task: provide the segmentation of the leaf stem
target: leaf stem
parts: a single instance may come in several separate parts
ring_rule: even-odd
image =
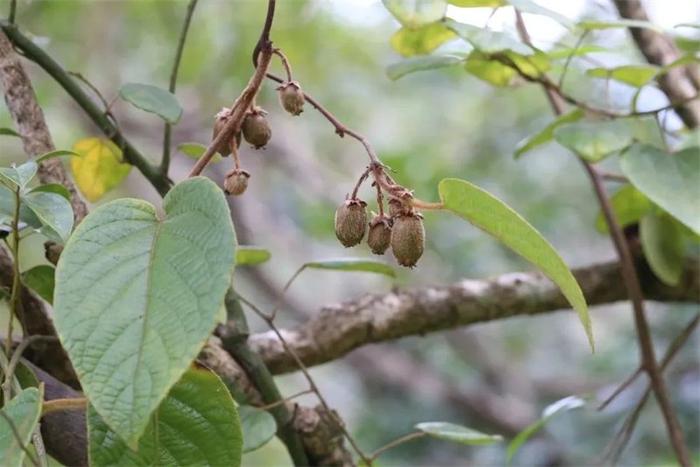
[[[15,207],[12,222],[12,235],[11,252],[13,259],[12,265],[13,269],[13,277],[11,295],[9,302],[9,310],[8,325],[5,346],[5,353],[10,363],[4,377],[2,388],[5,402],[9,401],[12,397],[12,388],[13,370],[12,361],[14,357],[12,354],[12,338],[14,318],[17,314],[19,294],[21,285],[20,279],[19,258],[19,243],[20,239],[19,234],[20,188],[18,185],[14,192]]]
[[[369,457],[370,463],[377,459],[380,455],[389,450],[399,445],[422,437],[426,436],[426,432],[416,431],[418,432],[413,432],[400,437],[390,442],[374,451]]]
[[[87,406],[87,399],[83,397],[79,398],[63,398],[44,401],[42,405],[42,416],[59,411],[78,410],[85,410]]]

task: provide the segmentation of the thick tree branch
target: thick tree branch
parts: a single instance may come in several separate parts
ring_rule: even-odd
[[[568,303],[555,285],[540,272],[505,274],[489,280],[465,280],[449,285],[399,290],[386,294],[374,294],[340,304],[323,308],[316,317],[294,329],[280,331],[306,366],[318,365],[338,358],[363,345],[380,342],[515,316],[535,315],[569,308]],[[573,270],[590,306],[611,303],[627,299],[626,291],[620,282],[620,268],[613,262]],[[687,302],[700,302],[700,265],[690,262],[678,287],[670,288],[658,282],[646,267],[640,267],[642,285],[648,300]],[[297,366],[273,332],[251,335],[248,342],[261,356],[274,374],[296,371]]]
[[[680,53],[672,39],[659,32],[646,28],[629,28],[637,46],[649,63],[664,67],[681,57]],[[679,102],[691,99],[698,94],[698,67],[694,64],[675,67],[658,78],[658,84],[671,102]],[[649,20],[641,0],[613,0],[622,18],[645,21]],[[676,111],[685,124],[690,128],[694,128],[700,125],[700,99],[696,98],[676,107]]]

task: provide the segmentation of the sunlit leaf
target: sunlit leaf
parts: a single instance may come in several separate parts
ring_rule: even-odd
[[[136,83],[128,83],[121,86],[119,93],[122,98],[141,110],[158,115],[167,122],[174,124],[178,121],[182,113],[182,109],[175,95],[167,90],[152,85]]]
[[[517,72],[512,68],[499,62],[475,49],[469,56],[465,64],[466,71],[475,76],[495,86],[501,87],[505,87],[510,85],[513,79],[517,76]]]
[[[628,122],[623,120],[607,120],[603,121],[581,121],[563,124],[554,130],[553,135],[556,141],[586,160],[595,163],[618,151],[628,147],[634,140],[634,130]]]
[[[458,64],[464,61],[464,58],[452,55],[432,55],[430,56],[412,57],[391,65],[387,69],[387,74],[390,79],[396,80],[408,74],[420,71],[430,70],[447,67]]]
[[[499,435],[490,435],[456,424],[445,422],[423,422],[415,425],[415,428],[423,432],[432,437],[440,439],[468,445],[487,445],[502,441],[504,439]]]
[[[393,277],[396,275],[394,269],[389,265],[385,263],[377,261],[355,258],[340,258],[309,262],[304,264],[302,268],[321,269],[328,270],[365,272],[381,274]]]
[[[626,184],[611,196],[610,201],[613,211],[614,216],[621,227],[625,227],[636,222],[649,212],[652,208],[653,204],[644,194],[639,191],[632,185]],[[598,214],[596,221],[596,229],[603,233],[608,233],[608,227],[602,212]]]
[[[601,20],[584,20],[579,22],[577,26],[585,30],[613,29],[614,28],[642,28],[655,30],[662,33],[662,29],[655,25],[647,21],[626,19],[618,19],[616,20],[607,21]]]
[[[610,49],[594,44],[585,44],[575,48],[571,47],[559,48],[546,52],[546,54],[550,59],[555,60],[566,59],[571,56],[575,57],[587,55],[593,53],[600,53],[611,52]]]
[[[455,38],[455,34],[442,23],[433,23],[414,29],[402,28],[392,35],[390,42],[392,46],[397,52],[406,57],[428,54],[444,43]]]
[[[444,21],[444,24],[462,38],[471,44],[475,49],[488,54],[509,50],[524,55],[532,55],[535,51],[526,45],[507,34],[478,27],[471,25],[458,22],[449,18]]]
[[[521,156],[525,153],[541,145],[545,144],[553,139],[555,130],[562,125],[580,120],[585,114],[581,109],[578,108],[560,116],[539,132],[526,138],[519,143],[518,144],[514,155],[517,158]]]
[[[536,52],[531,55],[523,55],[510,51],[506,51],[505,54],[507,58],[511,60],[520,72],[529,77],[537,78],[541,76],[551,68],[551,64],[546,54],[540,52]]]
[[[0,457],[3,467],[22,467],[26,457],[25,450],[30,444],[32,434],[40,418],[42,398],[42,390],[35,388],[28,388],[23,390],[0,409],[5,416],[0,417]],[[6,417],[10,419],[17,433],[15,433]]]
[[[128,174],[131,169],[131,165],[123,161],[121,150],[109,140],[100,138],[85,138],[75,143],[73,150],[81,156],[71,157],[71,169],[77,185],[81,192],[89,201],[94,202],[100,199],[105,193],[118,186]]]
[[[531,0],[507,0],[511,5],[521,11],[525,12],[549,17],[567,28],[572,28],[574,24],[571,20],[559,13],[550,9],[544,7]]]
[[[103,467],[110,466],[152,466],[156,465],[181,466],[240,466],[243,442],[240,423],[235,403],[226,387],[217,375],[200,365],[189,369],[170,390],[155,412],[138,443],[138,450],[131,450],[104,421],[91,405],[88,410],[89,455],[92,465]]]
[[[238,408],[242,427],[244,441],[243,448],[243,452],[247,452],[255,450],[261,447],[274,437],[277,430],[277,425],[273,416],[266,411],[247,405],[243,405]]]
[[[655,275],[664,283],[671,286],[678,285],[684,266],[685,246],[685,238],[681,224],[671,217],[662,213],[661,215],[649,214],[642,218],[640,224],[640,237],[643,251],[646,259]]]
[[[13,188],[18,187],[22,189],[28,184],[36,174],[38,167],[37,162],[30,160],[19,165],[14,165],[11,167],[0,167],[0,180],[4,181],[6,185]]]
[[[651,65],[627,65],[613,68],[593,68],[586,71],[587,75],[598,78],[611,79],[627,84],[634,87],[641,87],[647,84],[658,74],[661,68]]]
[[[236,266],[247,265],[249,266],[263,263],[267,261],[271,258],[271,254],[268,249],[248,246],[238,246],[236,253]]]
[[[207,150],[207,146],[203,145],[204,144],[189,142],[178,144],[177,149],[184,154],[192,159],[196,160],[200,158],[203,153]],[[215,153],[209,163],[216,163],[220,162],[224,159],[219,153]]]
[[[513,458],[522,445],[534,434],[542,428],[553,417],[559,413],[563,413],[581,407],[585,405],[585,401],[579,397],[573,396],[569,396],[554,403],[546,407],[543,412],[542,417],[537,421],[527,427],[519,433],[516,436],[509,444],[507,450],[507,462],[509,466]]]
[[[448,3],[444,0],[382,0],[382,2],[389,12],[404,26],[408,28],[417,28],[421,26],[441,20],[445,14]]]
[[[567,266],[555,250],[539,232],[517,213],[501,201],[484,190],[463,180],[455,179],[444,179],[439,184],[439,193],[445,208],[495,237],[499,241],[535,265],[560,288],[563,294],[579,315],[592,350],[594,345],[591,323],[585,298],[576,280]]]
[[[193,177],[178,184],[165,196],[161,215],[150,203],[135,199],[118,199],[95,209],[82,221],[66,245],[57,267],[54,299],[55,325],[89,400],[105,421],[131,447],[135,447],[153,412],[171,387],[187,369],[216,324],[216,317],[231,281],[236,241],[227,203],[222,190],[207,178]]]
[[[74,217],[71,204],[63,195],[47,191],[39,191],[35,190],[22,196],[22,203],[28,207],[36,216],[41,222],[42,226],[41,231],[54,241],[65,242],[70,235],[73,227]]]
[[[46,265],[38,265],[26,271],[21,274],[23,284],[27,287],[35,292],[42,298],[51,304],[53,301],[53,296],[55,284],[55,270],[52,266]]]
[[[624,152],[621,163],[622,170],[633,185],[650,199],[696,233],[700,234],[700,162],[700,147],[692,147],[673,154],[668,154],[653,146],[641,144],[635,144]]]

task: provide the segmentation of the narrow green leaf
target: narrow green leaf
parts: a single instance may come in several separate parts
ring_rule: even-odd
[[[447,4],[445,0],[381,0],[385,7],[404,27],[411,28],[418,28],[427,24],[441,20],[445,15]]]
[[[684,266],[685,246],[685,237],[682,224],[664,213],[659,214],[648,214],[641,219],[640,226],[640,237],[643,251],[646,259],[655,275],[664,283],[671,286],[678,285]]]
[[[104,421],[92,405],[88,410],[89,457],[92,465],[103,467],[110,466],[148,466],[157,465],[180,466],[240,466],[243,442],[240,423],[235,403],[223,382],[212,371],[200,366],[189,369],[173,387],[158,407],[138,443],[138,450],[131,450]]]
[[[423,432],[432,437],[467,445],[486,445],[495,443],[503,440],[502,436],[485,434],[481,432],[456,424],[445,422],[423,422],[415,425],[415,428]]]
[[[207,146],[203,145],[204,144],[189,142],[178,144],[177,149],[184,154],[192,159],[196,160],[200,158],[202,154],[207,150]],[[224,159],[219,153],[215,153],[210,162],[211,163],[216,163],[220,162]]]
[[[21,467],[26,457],[24,449],[30,445],[31,436],[40,418],[43,393],[41,389],[33,388],[28,388],[23,390],[0,409],[4,415],[0,420],[0,458],[4,467]],[[20,439],[18,439],[6,417],[10,419]]]
[[[546,143],[552,140],[554,132],[557,128],[565,124],[577,121],[584,117],[584,112],[578,108],[565,114],[561,115],[539,132],[526,138],[519,143],[518,144],[514,156],[517,158],[537,147]]]
[[[74,156],[81,157],[82,155],[76,152],[68,150],[56,150],[43,154],[35,159],[37,163],[54,158],[58,157],[69,156]]]
[[[53,302],[53,298],[55,283],[55,271],[54,267],[47,265],[38,265],[26,271],[21,274],[23,284],[27,287],[35,292],[42,298],[52,305]]]
[[[339,258],[333,259],[309,262],[305,264],[301,267],[305,268],[331,270],[355,272],[365,272],[381,274],[394,278],[396,274],[393,268],[385,263],[377,261],[354,258]]]
[[[471,44],[475,49],[488,54],[502,52],[508,50],[524,55],[532,55],[535,51],[526,45],[507,34],[482,28],[467,24],[461,23],[447,17],[444,21],[445,25],[459,36]]]
[[[519,433],[516,436],[509,444],[507,450],[507,464],[510,465],[514,456],[523,444],[534,434],[542,428],[553,417],[559,413],[563,413],[581,407],[585,405],[585,401],[579,397],[573,396],[569,396],[554,403],[546,407],[543,412],[542,417],[537,421],[527,427]]]
[[[652,210],[653,204],[644,194],[639,191],[632,185],[626,184],[611,196],[610,201],[613,211],[614,216],[621,227],[625,227],[636,222]],[[602,212],[600,212],[596,219],[596,229],[602,233],[606,234],[609,232],[607,224]]]
[[[397,52],[406,57],[410,57],[416,55],[424,55],[431,52],[444,43],[455,38],[455,34],[442,23],[431,23],[415,29],[410,29],[405,26],[392,35],[390,42],[392,46]]]
[[[692,147],[673,154],[668,154],[650,145],[634,144],[624,152],[621,163],[622,170],[633,185],[650,199],[696,233],[700,234],[700,162],[700,147]]]
[[[581,121],[565,124],[554,129],[553,136],[556,141],[586,160],[593,163],[600,161],[614,153],[627,147],[634,141],[634,130],[628,122],[623,120],[607,120],[605,121]]]
[[[700,23],[681,23],[674,25],[674,28],[679,28],[683,27],[690,28],[700,29]]]
[[[239,406],[239,414],[241,421],[244,442],[243,445],[243,452],[249,452],[258,449],[264,445],[275,436],[277,429],[277,425],[273,416],[266,411],[247,405]]]
[[[0,135],[12,136],[17,137],[21,137],[21,135],[14,130],[14,129],[2,127],[1,129],[0,127]]]
[[[408,74],[420,71],[430,70],[452,66],[463,62],[464,58],[452,55],[433,55],[427,56],[409,58],[397,63],[390,65],[387,69],[387,75],[392,80],[396,80]]]
[[[587,75],[595,78],[610,79],[627,84],[634,87],[641,87],[649,83],[662,69],[652,65],[626,65],[613,68],[592,68],[586,71]]]
[[[624,19],[620,19],[609,21],[597,20],[588,20],[580,21],[577,26],[585,30],[594,30],[620,28],[639,28],[656,30],[658,32],[664,32],[661,28],[647,21]]]
[[[26,205],[36,216],[42,223],[42,232],[52,239],[61,242],[65,242],[71,234],[74,218],[71,204],[63,195],[45,191],[32,191],[22,196],[22,203]]]
[[[454,5],[458,7],[491,7],[493,8],[503,6],[506,4],[506,0],[448,0],[448,3]]]
[[[238,246],[236,253],[236,265],[240,266],[244,265],[251,266],[267,262],[271,256],[269,250],[262,248],[247,246]]]
[[[82,221],[66,245],[56,270],[55,324],[62,342],[79,376],[84,392],[106,423],[133,448],[145,429],[151,415],[171,387],[187,369],[216,324],[216,317],[232,277],[236,241],[227,203],[221,189],[205,177],[194,177],[177,184],[163,199],[163,215],[157,217],[155,207],[145,201],[133,199],[119,199],[98,207]]]
[[[52,193],[57,194],[63,197],[70,202],[71,196],[70,192],[64,185],[58,184],[45,184],[32,189],[30,192],[34,193],[39,192],[48,193]]]
[[[182,113],[182,109],[175,95],[168,91],[152,85],[136,83],[128,83],[121,86],[119,94],[122,98],[136,107],[147,112],[156,114],[169,123],[174,124],[178,121]]]
[[[502,243],[535,265],[548,277],[558,285],[569,302],[577,312],[586,333],[592,350],[595,349],[590,318],[584,296],[576,280],[556,251],[542,235],[524,219],[504,203],[484,190],[463,180],[455,179],[444,179],[439,184],[439,193],[445,208],[492,235]]]
[[[36,174],[38,167],[37,163],[33,160],[29,160],[17,166],[13,164],[13,166],[8,168],[4,167],[0,168],[0,179],[6,182],[11,187],[18,187],[22,189],[28,184]]]
[[[571,20],[557,12],[547,8],[543,7],[531,0],[507,0],[511,5],[521,11],[525,12],[549,17],[569,29],[570,29],[575,25]]]
[[[594,44],[585,44],[575,48],[571,47],[559,48],[546,52],[546,55],[552,60],[556,60],[567,59],[571,56],[575,57],[587,55],[593,53],[600,53],[611,52],[610,49]]]

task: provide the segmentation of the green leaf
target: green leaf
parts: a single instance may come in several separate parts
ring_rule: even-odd
[[[510,465],[514,456],[522,445],[534,434],[538,431],[553,417],[559,413],[563,413],[581,407],[585,405],[585,401],[579,397],[573,396],[569,396],[554,403],[545,408],[540,419],[527,427],[519,433],[516,436],[509,444],[507,450],[507,464]]]
[[[460,7],[497,7],[504,6],[507,2],[504,0],[448,0],[448,3]]]
[[[177,149],[184,154],[194,160],[198,160],[201,156],[206,150],[207,146],[199,143],[187,142],[186,143],[182,143],[177,146]],[[209,163],[216,163],[220,162],[224,159],[218,152],[216,152]]]
[[[40,192],[57,194],[63,197],[70,202],[71,196],[70,191],[64,186],[60,184],[47,184],[45,185],[41,185],[36,187],[31,190],[32,193]]]
[[[432,437],[436,438],[468,445],[487,445],[502,441],[504,439],[499,435],[493,435],[485,434],[467,427],[447,422],[423,422],[415,425],[415,428],[423,432]]]
[[[481,28],[467,24],[461,23],[449,18],[444,20],[444,24],[462,38],[471,44],[475,49],[488,54],[502,52],[508,50],[524,55],[532,55],[535,51],[526,45],[520,42],[509,35],[499,32]]]
[[[258,449],[264,445],[275,436],[277,429],[277,425],[273,416],[266,411],[247,405],[239,406],[239,414],[241,421],[244,442],[243,445],[243,452],[249,452]]]
[[[91,202],[99,200],[105,193],[118,186],[128,174],[132,166],[123,161],[122,152],[116,145],[109,140],[100,138],[85,138],[76,142],[73,148],[76,153],[80,155],[71,158],[70,163],[72,172],[77,185],[83,195]]]
[[[484,190],[463,180],[455,179],[444,179],[439,184],[439,192],[444,208],[465,219],[486,232],[492,235],[502,243],[535,265],[548,277],[558,285],[569,302],[577,312],[582,323],[592,350],[595,349],[590,319],[585,299],[579,285],[567,266],[547,240],[523,218],[504,203]]]
[[[501,63],[478,50],[474,50],[469,56],[465,64],[465,70],[471,74],[495,86],[502,87],[509,86],[513,80],[517,76],[517,72],[512,68]]]
[[[639,191],[632,185],[626,184],[619,189],[610,199],[611,204],[615,218],[621,227],[625,227],[636,222],[653,209],[653,204],[644,194]],[[596,218],[596,229],[602,233],[609,233],[607,223],[601,211]]]
[[[31,436],[39,420],[41,413],[41,407],[43,395],[41,389],[28,388],[23,390],[6,404],[2,409],[4,416],[0,417],[0,457],[3,467],[22,467],[26,455],[24,449],[30,445]],[[18,439],[6,417],[10,419],[20,439]]]
[[[381,274],[391,277],[395,277],[396,273],[392,267],[385,263],[377,261],[354,258],[341,258],[337,259],[333,259],[309,262],[305,263],[302,268],[330,270],[354,272],[365,272]]]
[[[610,49],[593,44],[585,44],[575,48],[571,47],[559,48],[546,52],[546,55],[552,60],[568,59],[568,57],[573,56],[573,57],[584,56],[593,53],[601,53],[610,52]]]
[[[655,275],[664,283],[670,286],[678,285],[684,266],[685,246],[685,236],[683,230],[683,226],[674,219],[662,212],[660,215],[650,214],[643,217],[640,223],[640,237],[643,251],[646,259]]]
[[[651,65],[627,65],[613,68],[592,68],[586,71],[587,75],[598,78],[611,79],[627,84],[634,87],[641,87],[647,84],[660,72],[661,68]]]
[[[163,199],[163,215],[157,215],[156,208],[145,201],[133,199],[119,199],[98,207],[82,221],[66,245],[56,270],[56,288],[54,296],[55,324],[62,342],[79,376],[84,392],[108,425],[133,448],[145,429],[150,417],[170,388],[186,370],[213,329],[233,272],[236,238],[223,192],[208,178],[194,177],[177,184]]]
[[[529,151],[552,140],[554,135],[554,131],[559,127],[565,124],[577,121],[584,117],[585,113],[580,109],[577,108],[565,114],[561,115],[539,132],[524,139],[517,145],[515,153],[515,158],[517,158]]]
[[[696,233],[700,234],[700,162],[700,147],[694,147],[672,154],[668,154],[650,145],[635,144],[624,152],[621,163],[621,169],[635,187],[650,199]]]
[[[15,216],[15,193],[5,186],[0,183],[0,225],[10,226]],[[28,207],[20,202],[20,214],[19,218],[20,224],[19,226],[20,230],[28,226],[38,231],[42,228],[42,223]]]
[[[397,52],[406,57],[428,54],[444,43],[455,38],[455,34],[442,23],[432,23],[415,29],[411,29],[404,27],[393,34],[390,40],[392,46]]]
[[[404,27],[411,28],[416,28],[441,20],[445,15],[447,4],[445,0],[381,0],[385,7]]]
[[[56,150],[43,154],[35,159],[37,163],[54,158],[58,157],[69,156],[76,156],[80,157],[82,155],[74,151],[66,150]]]
[[[236,253],[236,265],[240,266],[245,265],[250,266],[260,264],[268,261],[272,255],[267,249],[248,246],[238,246]]]
[[[168,123],[173,124],[177,123],[182,113],[182,109],[175,95],[168,91],[152,85],[136,83],[128,83],[121,86],[119,93],[122,98],[136,107],[147,112],[156,114]]]
[[[21,135],[13,129],[9,128],[2,127],[1,129],[0,127],[0,135],[12,136],[17,137],[21,137]]]
[[[0,180],[4,181],[7,185],[13,189],[17,187],[23,189],[36,174],[38,167],[37,163],[32,160],[30,160],[18,166],[14,165],[8,168],[4,167],[0,168]]]
[[[148,466],[157,465],[180,466],[206,465],[217,466],[240,466],[243,440],[236,406],[227,388],[217,375],[203,367],[199,366],[190,368],[173,387],[159,406],[138,443],[138,450],[131,450],[104,421],[92,405],[88,410],[89,457],[92,465],[103,467],[110,466]]]
[[[41,232],[45,234],[52,239],[61,242],[65,242],[70,235],[73,227],[74,218],[71,204],[63,195],[45,191],[32,191],[22,196],[22,203],[26,205],[36,216],[40,220],[42,225]]]
[[[53,298],[55,283],[55,270],[52,266],[46,265],[38,265],[26,271],[21,274],[23,284],[30,289],[37,293],[42,298],[52,305],[53,302]]]
[[[611,21],[595,20],[588,20],[580,21],[577,26],[585,30],[594,30],[620,28],[640,28],[656,30],[658,32],[664,32],[661,28],[647,21],[624,19],[620,19]]]
[[[434,55],[430,56],[426,56],[409,58],[397,63],[390,65],[387,69],[387,75],[392,80],[396,80],[408,74],[420,71],[430,70],[452,66],[464,61],[464,58],[452,55]]]
[[[634,131],[631,125],[623,120],[610,120],[608,121],[579,121],[562,125],[555,129],[553,135],[555,140],[587,161],[594,163],[602,160],[617,151],[624,149],[634,141]]]
[[[571,20],[557,12],[541,6],[531,0],[507,0],[511,5],[521,11],[525,12],[549,17],[567,28],[571,29],[575,25]]]

